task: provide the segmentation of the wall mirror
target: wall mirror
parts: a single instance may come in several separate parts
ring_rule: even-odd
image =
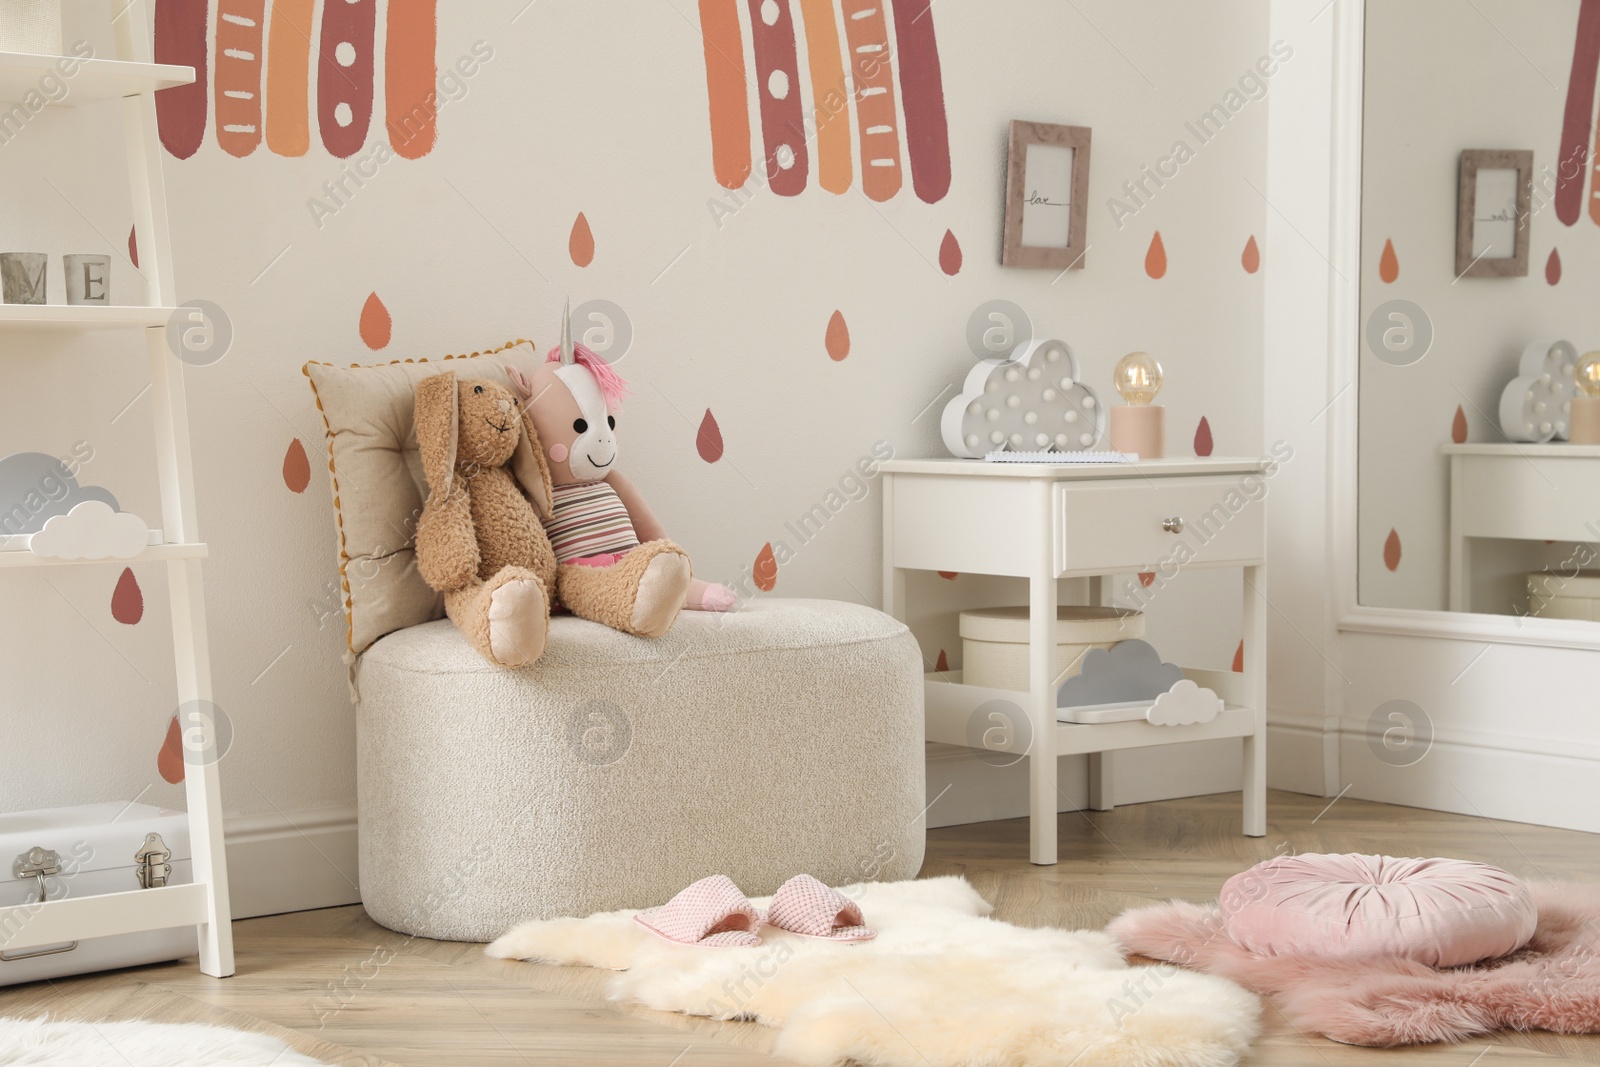
[[[1365,5],[1358,471],[1358,599],[1362,606],[1600,622],[1600,355],[1600,304],[1600,166],[1595,135],[1600,26],[1580,24],[1580,0],[1475,0],[1408,0]]]

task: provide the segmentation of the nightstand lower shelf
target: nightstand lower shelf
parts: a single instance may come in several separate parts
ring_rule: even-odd
[[[967,746],[991,752],[1026,755],[1032,747],[1030,738],[1011,724],[1028,722],[1029,693],[963,684],[961,671],[926,673],[925,700],[927,741]],[[1055,729],[1055,756],[1080,755],[1206,740],[1249,737],[1255,731],[1255,712],[1231,700],[1229,690],[1238,687],[1237,676],[1205,670],[1186,670],[1184,676],[1217,692],[1224,700],[1224,707],[1211,722],[1181,726],[1154,725],[1144,720],[1097,724],[1057,723]],[[1014,712],[994,702],[1010,703]],[[988,705],[995,705],[986,715],[983,709]]]

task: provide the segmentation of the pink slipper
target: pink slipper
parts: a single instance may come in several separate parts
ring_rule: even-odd
[[[753,947],[762,944],[755,932],[761,923],[761,915],[726,875],[714,875],[697,881],[679,893],[667,904],[642,911],[633,920],[659,938],[673,944],[701,947]]]
[[[864,925],[862,913],[856,904],[809,874],[800,874],[789,879],[778,889],[763,919],[768,924],[805,937],[840,942],[857,942],[873,939],[877,933]]]

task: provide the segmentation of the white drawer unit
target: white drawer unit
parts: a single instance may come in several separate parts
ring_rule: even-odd
[[[0,918],[9,945],[0,951],[0,986],[63,976],[172,960],[198,954],[196,923],[204,916],[204,886],[194,886],[188,822],[185,813],[139,804],[116,802],[0,815],[0,879]],[[175,926],[96,936],[77,935],[76,929],[92,929],[87,923],[75,927],[71,938],[43,928],[58,925],[42,904],[70,900],[108,912],[120,909],[123,901],[136,900],[160,904],[172,913]]]
[[[1266,459],[1194,458],[1119,464],[1004,464],[970,460],[895,460],[884,463],[884,611],[907,620],[906,572],[925,570],[1019,577],[1027,580],[1029,641],[1027,690],[1011,691],[966,684],[960,671],[929,674],[926,683],[927,739],[1025,757],[1029,770],[1030,858],[1036,864],[1056,863],[1057,755],[1089,755],[1091,806],[1100,811],[1111,807],[1112,751],[1220,738],[1239,738],[1243,746],[1243,831],[1250,836],[1265,835],[1265,635],[1266,617],[1265,504],[1272,468]],[[1239,567],[1243,570],[1244,673],[1232,675],[1190,670],[1186,675],[1222,695],[1223,708],[1211,722],[1170,726],[1133,721],[1086,724],[1058,722],[1054,656],[1058,577],[1089,577],[1092,601],[1103,601],[1104,576],[1151,571],[1167,579],[1187,567]],[[1012,723],[995,708],[1016,710]]]

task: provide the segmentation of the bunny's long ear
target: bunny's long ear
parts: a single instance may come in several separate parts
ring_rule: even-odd
[[[459,435],[459,408],[456,378],[453,372],[446,372],[421,380],[415,387],[415,424],[420,456],[431,497],[441,503],[448,497],[453,485]]]
[[[527,495],[541,519],[548,519],[552,513],[553,488],[551,477],[540,439],[535,428],[531,413],[525,405],[521,415],[522,433],[513,453],[511,464],[512,473]]]

